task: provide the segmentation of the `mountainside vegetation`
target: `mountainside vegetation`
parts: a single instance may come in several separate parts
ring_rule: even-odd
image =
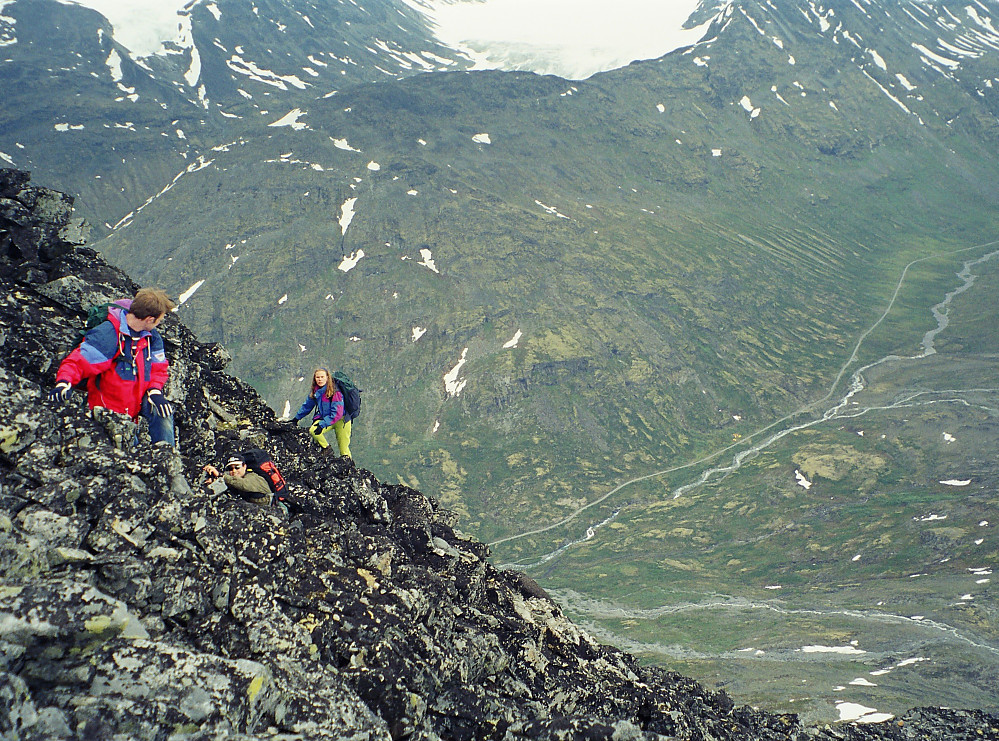
[[[343,367],[365,391],[351,449],[378,477],[432,493],[504,563],[530,570],[575,615],[654,661],[682,659],[705,682],[716,670],[750,701],[803,703],[822,720],[835,715],[829,693],[899,645],[925,648],[916,614],[960,635],[932,656],[940,682],[919,675],[868,700],[896,712],[947,683],[968,702],[988,704],[996,672],[995,594],[969,577],[994,563],[999,547],[983,525],[995,496],[995,389],[988,376],[999,346],[992,302],[999,220],[999,66],[995,2],[776,3],[734,2],[717,9],[705,42],[579,82],[525,73],[438,71],[426,74],[362,75],[330,95],[330,84],[239,93],[206,75],[208,109],[186,108],[199,123],[164,148],[155,125],[138,142],[159,145],[134,171],[127,161],[106,175],[126,191],[103,205],[84,199],[96,222],[114,226],[96,246],[143,284],[159,284],[185,299],[178,314],[204,339],[226,344],[234,373],[250,382],[276,411],[296,411],[315,366]],[[879,649],[817,669],[793,653],[811,643],[847,645],[874,622]],[[963,282],[954,275],[979,258],[968,293],[945,305],[954,319],[927,346],[924,335],[940,326],[932,310]],[[874,585],[898,596],[880,607],[895,617],[841,615],[868,609]],[[746,648],[782,652],[763,684]],[[778,629],[768,615],[818,609],[823,615]],[[956,507],[942,535],[913,522]],[[822,680],[815,696],[795,697],[799,671]],[[150,117],[179,119],[172,102],[148,107]],[[857,405],[878,432],[844,418]],[[295,40],[285,54],[300,61],[310,47]],[[936,483],[970,478],[974,491]]]
[[[228,355],[220,345],[202,343],[172,315],[160,327],[171,356],[171,385],[181,446],[150,442],[147,425],[99,407],[90,410],[79,393],[64,401],[46,399],[53,348],[73,343],[89,306],[138,287],[89,248],[69,196],[30,184],[27,172],[0,168],[0,419],[0,691],[0,735],[27,741],[58,739],[439,739],[527,741],[612,740],[866,741],[908,739],[947,741],[992,738],[999,732],[999,713],[922,707],[886,723],[808,725],[792,714],[776,714],[743,706],[672,671],[642,665],[629,653],[601,644],[569,620],[538,584],[524,573],[490,565],[485,545],[454,530],[454,514],[410,487],[386,484],[353,462],[312,444],[305,432],[280,421],[253,389],[225,372]],[[266,449],[282,467],[286,509],[255,504],[205,484],[203,465],[254,445]]]

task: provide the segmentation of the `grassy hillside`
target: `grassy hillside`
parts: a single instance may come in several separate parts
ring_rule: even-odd
[[[186,175],[98,246],[139,280],[190,294],[180,314],[204,338],[224,342],[235,358],[232,371],[254,384],[277,411],[300,404],[313,366],[343,367],[365,391],[352,449],[361,465],[432,494],[457,513],[461,527],[493,545],[496,561],[526,569],[596,631],[636,652],[728,687],[738,697],[834,720],[837,703],[858,701],[891,712],[920,702],[985,704],[996,672],[995,601],[985,574],[997,555],[986,523],[995,492],[994,312],[998,183],[995,93],[980,81],[996,74],[994,54],[945,75],[924,62],[897,26],[871,21],[862,31],[888,59],[817,21],[815,8],[772,22],[751,18],[744,2],[717,23],[719,41],[578,82],[518,73],[439,73],[355,88],[307,105],[301,130],[244,127],[214,148],[205,167]],[[946,327],[932,312],[945,305]]]
[[[760,131],[745,113],[719,109],[711,126],[695,120],[711,98],[685,97],[672,113],[659,113],[653,96],[624,84],[642,71],[631,68],[586,85],[527,75],[473,74],[428,77],[367,89],[309,110],[309,129],[289,138],[245,138],[141,211],[135,226],[120,230],[100,246],[142,280],[165,284],[178,293],[205,279],[181,312],[203,336],[223,341],[235,355],[234,372],[252,380],[278,410],[304,395],[303,377],[317,364],[344,365],[366,390],[364,421],[358,425],[358,452],[375,471],[437,493],[486,540],[561,516],[560,492],[591,497],[626,472],[639,475],[700,454],[825,395],[859,335],[884,309],[907,262],[982,241],[995,220],[991,193],[981,190],[992,166],[972,140],[960,156],[886,106],[880,145],[841,157],[821,153],[806,139]],[[443,379],[467,349],[464,390],[448,398]],[[349,198],[355,215],[342,240],[339,220]],[[489,502],[498,489],[517,493],[502,507]],[[159,244],[160,259],[138,256],[149,241]],[[346,273],[337,266],[361,249],[365,255]],[[430,250],[436,272],[421,264],[421,250]],[[332,142],[346,132],[351,152]],[[948,215],[959,203],[963,214],[958,225]],[[473,141],[478,133],[490,134],[490,145]],[[665,66],[653,62],[641,79]],[[517,347],[503,348],[520,331]]]

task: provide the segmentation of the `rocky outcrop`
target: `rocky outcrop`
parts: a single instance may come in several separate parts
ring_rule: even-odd
[[[225,373],[226,350],[200,342],[172,316],[163,326],[172,372],[168,393],[177,411],[178,449],[151,445],[144,430],[105,410],[88,411],[79,392],[67,405],[46,401],[58,360],[78,339],[87,307],[133,293],[135,284],[82,244],[85,232],[65,196],[31,186],[25,173],[0,171],[0,650],[0,739],[111,739],[331,738],[342,739],[928,739],[995,738],[999,717],[976,711],[919,710],[883,725],[804,729],[795,717],[735,708],[729,698],[667,671],[639,666],[633,657],[601,644],[568,620],[538,586],[523,574],[499,571],[488,562],[486,547],[455,532],[448,512],[414,489],[380,483],[368,472],[313,446],[304,431],[278,421],[254,390]],[[270,451],[289,483],[291,514],[216,494],[199,483],[201,465],[250,445]]]

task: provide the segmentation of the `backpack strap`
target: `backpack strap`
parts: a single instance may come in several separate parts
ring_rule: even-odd
[[[118,358],[125,355],[125,351],[123,345],[123,336],[121,331],[117,328],[116,348],[111,358],[111,369],[115,369]],[[94,377],[95,386],[99,391],[101,384],[101,379],[103,374]],[[118,304],[106,304],[104,307],[106,316],[108,311],[111,306],[115,306]],[[137,377],[137,370],[135,367],[135,361],[134,357],[132,361],[133,367],[133,371]],[[84,337],[80,344],[85,341]],[[104,321],[111,321],[105,318]]]

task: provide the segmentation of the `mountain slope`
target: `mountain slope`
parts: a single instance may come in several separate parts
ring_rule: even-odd
[[[172,367],[171,398],[185,410],[180,450],[150,445],[145,432],[113,413],[43,400],[54,348],[71,345],[87,305],[132,292],[136,285],[78,242],[69,198],[29,184],[26,173],[0,169],[0,338],[0,387],[6,402],[0,414],[0,560],[4,580],[0,592],[0,695],[0,730],[15,738],[277,738],[616,739],[896,739],[902,736],[945,741],[994,736],[999,716],[982,712],[924,708],[892,724],[806,728],[792,715],[773,715],[743,707],[674,673],[642,667],[629,655],[601,645],[567,619],[536,583],[521,572],[500,572],[484,560],[486,547],[457,533],[437,503],[408,487],[384,485],[366,471],[313,447],[304,434],[279,423],[254,390],[225,373],[225,349],[201,343],[173,316],[162,325]],[[202,465],[249,444],[262,446],[275,456],[288,482],[291,516],[201,487]],[[136,433],[141,441],[136,451],[119,448]]]
[[[414,442],[386,460],[444,491],[448,484],[425,464],[456,459],[473,439],[476,465],[494,474],[512,454],[535,448],[530,440],[554,434],[566,465],[583,469],[627,454],[653,464],[729,437],[734,415],[763,422],[824,394],[857,334],[886,302],[898,271],[913,257],[986,234],[995,217],[986,129],[965,137],[906,112],[844,59],[823,62],[843,70],[829,88],[755,29],[760,24],[734,9],[717,23],[726,43],[755,59],[752,69],[709,45],[705,67],[697,49],[571,85],[554,78],[497,74],[427,76],[361,88],[310,106],[298,119],[307,129],[245,139],[141,212],[142,223],[116,232],[101,247],[141,277],[184,290],[206,280],[186,305],[196,326],[235,348],[237,369],[250,374],[277,408],[303,392],[297,379],[330,354],[365,375],[374,424],[393,416],[392,426],[372,430],[371,447],[391,451],[393,435]],[[778,81],[778,91],[803,89],[755,117],[739,103]],[[468,345],[467,387],[452,400],[443,381]],[[429,433],[437,424],[456,437],[428,459],[418,450],[438,445]],[[551,420],[504,439],[491,431],[518,429],[510,419]],[[166,246],[165,260],[148,261],[141,244],[149,239]],[[470,520],[486,527],[503,514],[470,508]],[[967,215],[955,234],[948,208],[959,201]],[[936,105],[960,106],[967,94],[949,89]],[[525,482],[554,461],[523,462]],[[827,54],[829,44],[815,31],[800,40]],[[173,233],[177,211],[191,216],[182,239]],[[401,429],[391,410],[399,402],[411,410]],[[417,265],[428,248],[438,272]],[[264,291],[255,279],[264,273],[279,276]],[[394,398],[395,389],[419,393],[412,401]],[[248,305],[256,308],[251,322],[237,321]],[[347,203],[354,212],[345,234],[342,222]],[[503,351],[519,330],[523,345]],[[611,398],[625,413],[603,412]],[[344,257],[366,253],[353,269]]]
[[[234,365],[278,411],[298,406],[315,365],[343,366],[366,392],[353,451],[378,476],[432,492],[476,535],[495,544],[498,560],[528,569],[614,641],[633,641],[655,660],[675,660],[705,638],[706,677],[773,671],[774,695],[825,720],[837,717],[834,689],[871,670],[875,652],[832,668],[799,648],[850,644],[863,626],[903,625],[878,633],[879,659],[904,644],[911,617],[928,614],[976,646],[970,653],[945,645],[897,687],[855,699],[899,712],[943,691],[987,702],[996,637],[988,622],[995,599],[970,569],[990,567],[996,546],[984,527],[995,480],[988,462],[995,404],[980,370],[997,351],[995,329],[965,318],[960,352],[933,359],[923,343],[940,303],[962,284],[954,274],[970,272],[978,281],[967,298],[984,306],[997,220],[995,3],[738,3],[703,10],[714,22],[701,45],[576,83],[521,73],[437,73],[359,84],[326,99],[320,90],[274,89],[262,116],[259,97],[227,112],[213,138],[128,210],[134,212],[98,247],[144,283],[160,283],[186,299],[179,314],[205,338],[227,343]],[[747,664],[729,611],[691,628],[690,610],[707,611],[718,593],[762,608],[734,613],[774,640],[781,661]],[[878,416],[879,444],[844,419],[873,364],[892,368],[895,355],[921,371],[890,378],[859,414]],[[981,472],[951,540],[934,531],[933,506],[953,508],[962,490],[936,483],[967,478],[963,470]],[[982,410],[945,418],[973,431],[943,457],[937,417],[947,391],[950,407]],[[888,618],[875,611],[857,624],[839,618],[839,599],[860,612],[872,589],[890,591]],[[757,615],[788,609],[810,614],[818,602],[823,619],[779,631]],[[822,692],[803,700],[796,695],[797,672],[821,679]],[[911,577],[933,572],[933,585],[910,600]],[[827,462],[855,456],[869,463],[845,472]],[[852,558],[861,551],[878,555],[858,574]],[[935,400],[919,406],[898,400],[932,392]],[[261,66],[291,74],[279,56]],[[806,491],[795,476],[823,483]],[[848,526],[822,527],[838,514]]]

